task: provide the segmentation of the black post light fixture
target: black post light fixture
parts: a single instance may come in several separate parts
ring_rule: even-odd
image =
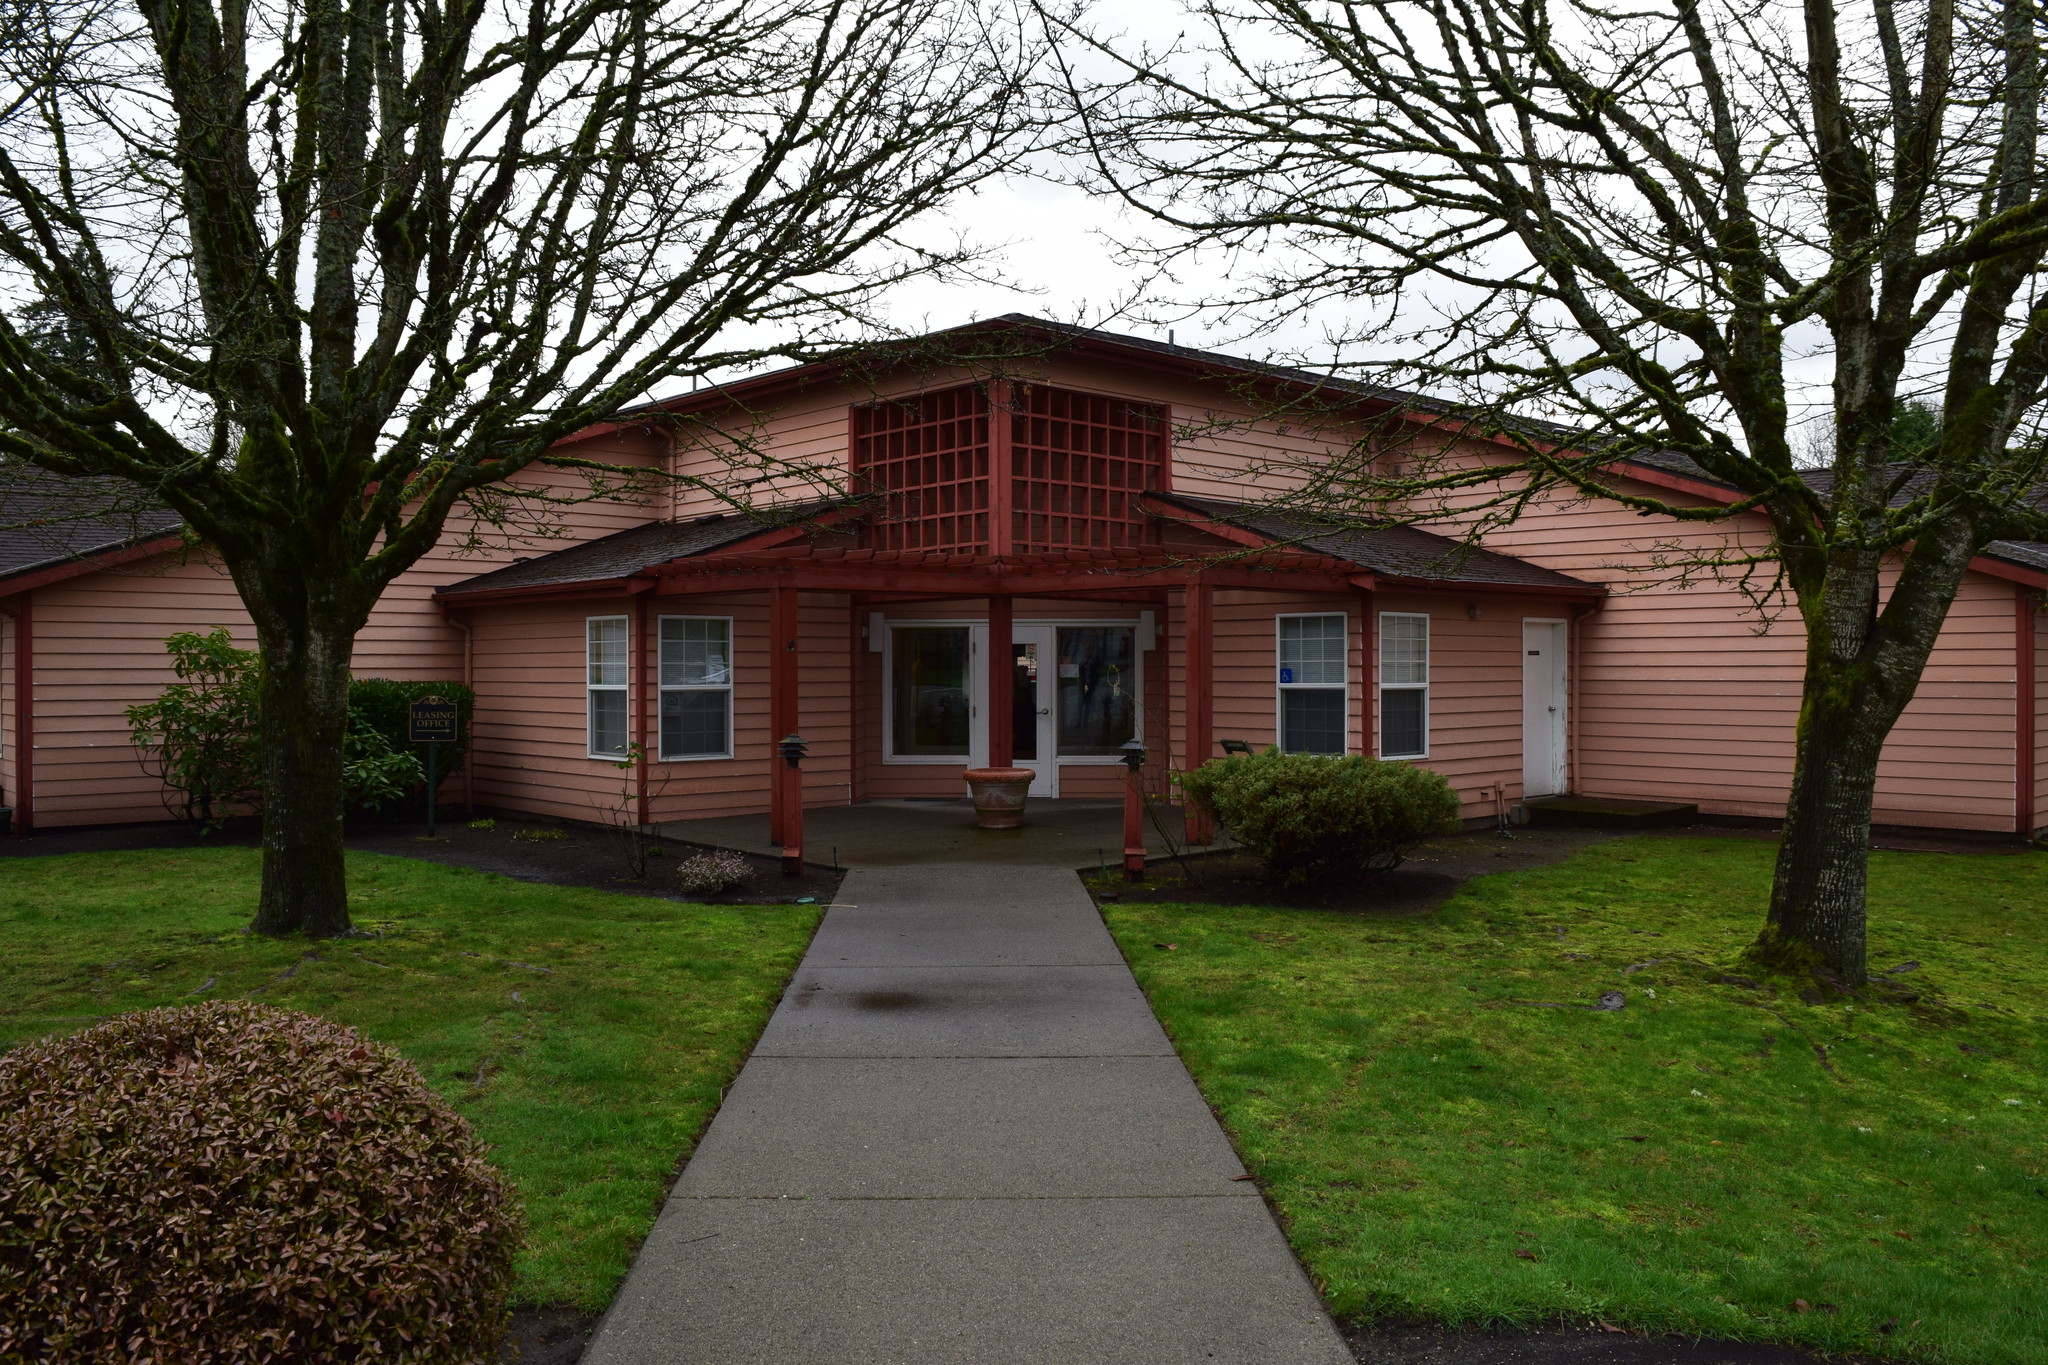
[[[1134,774],[1142,769],[1147,755],[1146,748],[1140,740],[1134,737],[1119,747],[1119,760]]]
[[[799,769],[802,760],[807,754],[807,745],[798,733],[793,732],[779,743],[779,753],[790,769]]]

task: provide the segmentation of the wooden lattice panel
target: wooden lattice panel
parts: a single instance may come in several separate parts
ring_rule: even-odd
[[[864,490],[880,495],[881,505],[870,525],[869,542],[874,549],[987,553],[990,549],[990,430],[988,397],[980,386],[968,386],[910,398],[860,406],[853,413],[853,463],[857,481]]]
[[[1156,525],[1139,506],[1142,492],[1159,489],[1167,442],[1166,412],[1159,406],[1041,386],[1015,385],[1010,400],[1011,552],[1022,554],[1077,548],[1104,549],[1138,546],[1156,540]]]

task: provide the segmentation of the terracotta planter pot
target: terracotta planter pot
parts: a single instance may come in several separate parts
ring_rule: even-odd
[[[1034,770],[1019,768],[978,768],[967,770],[964,776],[971,792],[979,827],[986,829],[1014,829],[1020,827],[1028,789],[1035,776]]]

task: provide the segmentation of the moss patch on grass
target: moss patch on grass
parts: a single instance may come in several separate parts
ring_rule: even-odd
[[[657,1212],[668,1177],[704,1127],[801,956],[822,909],[817,906],[705,906],[550,886],[403,858],[351,854],[351,915],[376,938],[317,942],[262,939],[242,933],[254,904],[260,854],[240,847],[0,860],[0,1047],[79,1028],[130,1009],[242,996],[341,1020],[399,1049],[469,1118],[524,1197],[530,1231],[515,1290],[519,1302],[603,1308]]]
[[[2048,855],[1875,854],[1871,863],[1871,961],[1919,996],[1812,1003],[1723,975],[1759,927],[1775,846],[1762,840],[1646,837],[1599,844],[1553,867],[1474,880],[1436,912],[1404,921],[1298,910],[1117,904],[1104,907],[1113,930],[1184,1058],[1283,1216],[1295,1245],[1340,1316],[1502,1326],[1565,1318],[1977,1365],[2040,1365],[2048,1352],[2048,934]],[[1621,1011],[1585,1009],[1613,990],[1627,997]]]

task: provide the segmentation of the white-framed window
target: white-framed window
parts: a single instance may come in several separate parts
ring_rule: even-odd
[[[940,763],[968,761],[973,748],[972,726],[975,710],[973,623],[917,621],[889,624],[885,671],[887,744],[884,761],[895,763]]]
[[[1428,614],[1387,612],[1380,615],[1379,686],[1380,706],[1380,756],[1384,758],[1422,758],[1428,754],[1429,618]]]
[[[659,759],[669,761],[731,757],[732,724],[732,619],[727,617],[663,617],[659,621]]]
[[[1348,617],[1343,613],[1288,615],[1276,616],[1277,701],[1279,746],[1283,752],[1341,755],[1347,751],[1348,719]]]
[[[628,701],[629,621],[624,615],[586,618],[588,753],[593,758],[617,760],[627,757],[629,740]]]

